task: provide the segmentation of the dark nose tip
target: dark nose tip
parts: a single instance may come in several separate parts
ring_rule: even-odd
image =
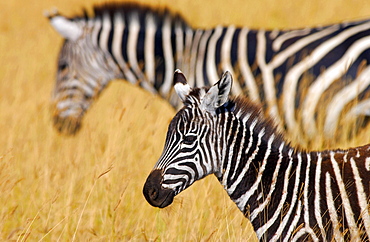
[[[144,185],[143,190],[143,194],[146,199],[148,203],[155,207],[163,208],[171,204],[173,200],[174,196],[174,191],[170,189],[164,188],[161,187],[162,179],[163,175],[161,170],[153,170],[148,177]]]

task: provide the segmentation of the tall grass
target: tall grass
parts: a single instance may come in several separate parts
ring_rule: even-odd
[[[87,7],[89,12],[94,2],[65,0],[61,1],[1,1],[0,44],[0,240],[35,241],[43,240],[50,241],[83,241],[87,240],[102,241],[132,240],[169,241],[235,241],[256,239],[249,223],[232,203],[214,177],[209,177],[195,184],[176,198],[173,205],[163,210],[154,208],[147,204],[141,192],[145,179],[161,152],[168,122],[175,112],[164,101],[124,82],[119,81],[112,83],[86,115],[81,133],[73,137],[60,136],[52,127],[49,100],[54,82],[57,54],[62,42],[61,37],[49,26],[48,22],[42,15],[43,10],[56,6],[64,13],[70,16],[81,12],[81,7]],[[187,0],[179,1],[168,0],[149,3],[161,7],[168,6],[175,11],[180,11],[193,26],[208,27],[218,24],[242,24],[252,27],[294,27],[327,23],[370,15],[370,6],[366,6],[365,2],[356,1],[351,8],[345,5],[347,1],[325,1],[325,5],[319,1],[242,1],[230,0],[226,6],[222,0],[193,1]]]

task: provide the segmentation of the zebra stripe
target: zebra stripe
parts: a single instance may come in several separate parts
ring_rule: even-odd
[[[193,83],[191,84],[195,85],[199,84],[194,80],[196,80],[195,76],[197,63],[197,59],[198,47],[202,37],[204,31],[202,30],[196,30],[191,50],[190,64],[190,68],[189,83]],[[201,58],[200,60],[202,60]]]
[[[218,78],[218,74],[216,64],[215,54],[216,56],[216,45],[220,38],[222,34],[223,30],[224,29],[220,26],[217,26],[214,33],[210,39],[208,44],[207,59],[208,60],[206,64],[207,64],[208,75],[208,79],[211,80],[217,80]]]
[[[260,213],[265,209],[267,205],[271,200],[272,193],[274,192],[277,180],[277,178],[281,164],[282,158],[282,150],[284,147],[285,143],[284,142],[280,145],[279,152],[279,157],[276,168],[274,171],[272,180],[271,187],[267,196],[262,204],[260,204],[258,208],[253,211],[250,216],[250,221],[251,219],[252,223],[257,216]],[[240,157],[239,158],[240,160]]]
[[[244,209],[246,204],[251,196],[256,190],[259,183],[260,176],[258,176],[255,182],[251,187],[245,194],[235,201],[240,209]],[[253,153],[253,154],[250,158],[249,163],[252,162],[252,161],[257,153],[258,153],[262,139],[265,133],[263,129],[258,135],[258,139],[256,149]],[[240,181],[244,178],[245,174],[240,174],[238,178],[234,184],[233,185],[235,184],[234,189],[227,189],[228,193],[232,193],[235,191],[236,185],[239,185]],[[261,171],[262,174],[266,164],[263,162],[261,167],[259,171]],[[269,149],[269,145],[267,148]],[[266,161],[266,159],[263,160]]]
[[[329,214],[333,229],[334,233],[334,237],[336,241],[344,241],[344,240],[341,235],[340,226],[337,216],[336,205],[335,207],[333,196],[331,189],[331,178],[329,173],[327,173],[325,174],[326,182],[326,193],[327,197],[328,209]]]
[[[195,68],[195,72],[196,81],[195,79],[196,86],[199,86],[205,83],[203,72],[204,65],[205,59],[205,52],[207,45],[207,43],[212,33],[212,30],[207,30],[202,33],[202,36],[200,40],[199,45],[197,48],[197,60]]]
[[[361,206],[361,216],[363,220],[365,229],[368,237],[370,238],[370,216],[368,212],[368,209],[367,198],[363,195],[367,193],[365,193],[361,178],[357,167],[355,162],[353,158],[351,156],[350,161],[351,165],[355,179],[356,187],[358,191],[357,196],[358,196],[359,204],[360,208]]]
[[[100,32],[102,27],[100,26],[102,25],[101,20],[100,18],[96,18],[96,19],[89,21],[92,22],[92,35],[91,39],[94,46],[99,46],[98,42],[98,38],[99,32]],[[115,38],[118,38],[123,37],[118,34],[118,37]],[[118,16],[121,13],[117,13]],[[118,33],[117,31],[116,33]]]
[[[225,184],[225,188],[229,191],[231,190],[231,192],[236,188],[234,187],[227,188],[226,184],[227,184],[226,178],[227,178],[229,173],[231,169],[231,161],[227,166],[225,172],[226,175],[223,177],[225,178],[222,183],[223,184]],[[231,142],[230,150],[234,149],[235,143],[236,145],[237,136],[234,136]],[[231,153],[228,154],[228,159],[226,160],[232,160],[232,158],[233,154]],[[239,125],[239,123],[237,123],[237,127],[236,125],[235,129],[239,130],[242,128]],[[232,127],[229,131],[228,137],[229,136],[231,136],[231,133],[233,129]]]
[[[146,20],[146,36],[144,46],[145,56],[145,64],[146,62],[145,70],[145,74],[147,77],[150,83],[153,85],[155,81],[155,45],[155,37],[156,27],[157,29],[155,18],[152,14],[148,14],[148,15],[145,20]]]
[[[242,155],[242,151],[241,149],[238,153],[236,164],[236,168],[237,167],[239,166],[239,162]],[[246,139],[246,131],[245,131],[243,132],[242,133],[241,144],[239,145],[243,146]],[[249,141],[248,146],[246,152],[248,152],[252,144],[252,140],[250,138]],[[250,127],[250,128],[249,132],[251,133],[253,129],[256,124],[256,122],[254,122]],[[248,121],[251,115],[249,114],[242,119],[246,122],[247,121]],[[231,177],[231,179],[235,179],[234,178],[236,174],[234,172]],[[240,116],[237,116],[237,118],[240,118]],[[226,180],[225,183],[226,185]]]
[[[238,57],[240,69],[244,80],[245,80],[245,86],[246,86],[248,90],[248,94],[251,99],[255,101],[260,102],[260,99],[255,79],[249,66],[247,63],[247,56],[242,53],[248,53],[247,48],[248,45],[247,40],[247,36],[249,31],[247,28],[243,28],[240,33],[239,35],[238,46],[239,46]]]
[[[164,74],[164,82],[161,88],[160,87],[160,92],[163,96],[167,95],[172,85],[172,79],[173,71],[175,68],[173,58],[171,43],[171,21],[169,16],[165,16],[164,23],[162,27],[163,39],[164,59],[166,67],[165,70],[166,70]]]
[[[110,17],[108,13],[104,13],[102,17],[102,28],[100,33],[99,46],[101,46],[102,50],[107,53],[109,52],[108,47],[108,40],[111,29],[112,29]]]
[[[259,31],[257,34],[257,62],[260,67],[262,73],[262,77],[264,81],[264,91],[266,95],[266,102],[269,107],[270,107],[269,114],[270,115],[276,118],[278,123],[280,123],[281,122],[279,114],[278,114],[276,97],[275,94],[276,92],[274,84],[274,79],[272,71],[272,67],[266,63],[266,46],[265,31]]]
[[[271,240],[272,241],[277,241],[282,235],[283,230],[286,228],[288,221],[291,217],[290,216],[294,209],[296,205],[296,201],[298,203],[297,205],[297,209],[300,209],[301,207],[300,201],[297,201],[299,186],[301,166],[302,164],[301,154],[298,154],[298,163],[297,167],[295,171],[296,174],[295,179],[293,190],[292,199],[287,213],[284,217],[277,230]],[[293,220],[292,224],[291,225],[288,230],[287,237],[284,238],[284,242],[286,238],[289,238],[291,233],[293,229],[296,225],[296,220]],[[293,216],[296,217],[298,216]]]
[[[154,169],[148,177],[143,189],[144,196],[151,205],[162,208],[171,204],[175,196],[197,181],[210,174],[215,174],[221,184],[243,214],[250,220],[260,241],[333,241],[360,241],[370,239],[370,199],[370,174],[369,170],[370,158],[370,144],[346,150],[329,150],[318,152],[308,152],[292,147],[287,143],[271,121],[261,114],[261,108],[247,99],[240,97],[231,100],[226,97],[231,93],[232,75],[227,71],[218,82],[210,88],[190,88],[181,72],[176,70],[174,78],[177,93],[184,103],[184,107],[179,111],[170,123],[164,150]]]
[[[122,53],[122,40],[123,32],[125,28],[125,24],[121,13],[117,13],[115,14],[114,23],[114,34],[112,44],[112,52],[115,57],[115,59],[122,70],[125,74],[126,79],[131,83],[135,83],[136,82],[136,78],[134,74],[131,71],[124,59],[121,53]],[[101,21],[97,20],[98,24],[99,23]]]
[[[349,229],[351,234],[355,239],[359,239],[359,235],[357,229],[356,223],[354,219],[354,215],[350,205],[350,202],[347,194],[345,190],[344,183],[341,177],[342,176],[336,160],[334,157],[335,153],[331,152],[330,153],[330,160],[331,160],[336,180],[339,187],[340,195],[343,202],[344,211],[346,216],[346,218],[349,224]],[[347,154],[345,154],[344,157],[344,162],[347,162],[346,158]]]
[[[322,158],[321,153],[320,151],[317,155],[316,169],[315,172],[315,189],[314,208],[314,212],[317,223],[317,224],[324,239],[326,238],[326,232],[324,228],[323,224],[321,220],[321,216],[322,212],[320,207],[321,197],[320,192],[321,174],[321,170]]]
[[[262,104],[264,111],[277,121],[280,128],[285,128],[288,133],[293,134],[299,133],[312,139],[318,131],[323,130],[328,140],[333,139],[341,130],[337,126],[342,122],[352,122],[356,117],[359,121],[353,126],[360,131],[366,128],[367,122],[366,116],[370,116],[369,84],[370,40],[370,20],[330,25],[325,27],[283,31],[254,30],[232,26],[218,26],[213,29],[192,29],[178,16],[173,16],[168,12],[155,11],[147,7],[122,4],[112,4],[95,8],[95,16],[86,19],[79,17],[67,19],[59,15],[50,17],[51,23],[66,39],[59,56],[59,66],[53,101],[55,105],[55,125],[66,133],[75,133],[79,128],[71,126],[64,128],[65,124],[74,125],[68,119],[77,119],[76,124],[80,124],[84,114],[98,94],[114,79],[124,79],[162,97],[170,102],[172,106],[178,107],[179,101],[171,88],[173,69],[182,69],[188,73],[189,84],[198,87],[214,84],[222,72],[228,70],[233,76],[238,77],[232,88],[232,95],[246,94],[253,100]],[[84,85],[94,86],[94,93]],[[71,94],[71,86],[78,87]],[[99,75],[90,75],[85,73],[99,73]],[[323,112],[323,118],[317,118]],[[66,97],[67,102],[59,97]],[[61,68],[67,64],[69,68]],[[105,62],[114,63],[114,66]]]
[[[237,184],[240,183],[241,178],[245,175],[246,171],[248,170],[252,160],[257,153],[255,150],[253,153],[254,156],[249,159],[246,164],[240,175],[238,177],[236,181],[232,184],[230,188],[228,188],[228,190],[231,194],[235,189]],[[256,119],[255,119],[250,126],[250,133],[254,133],[253,132],[258,120]],[[249,152],[250,148],[252,147],[253,141],[252,137],[250,137],[247,149],[246,151]],[[223,186],[226,187],[227,181],[227,176],[223,176],[224,179],[222,183]],[[259,137],[258,141],[259,143],[261,139]],[[233,174],[236,175],[238,174]]]
[[[223,43],[221,49],[221,62],[222,70],[223,72],[228,71],[230,71],[234,76],[233,67],[231,64],[231,56],[230,56],[232,45],[232,40],[236,29],[233,25],[227,28],[223,41]],[[232,88],[233,92],[236,93],[242,93],[242,89],[239,84],[240,83],[235,83]],[[219,78],[214,78],[216,79],[210,79],[213,83]]]
[[[273,44],[272,47],[274,51],[279,51],[284,42],[289,41],[289,40],[297,37],[304,36],[310,33],[310,29],[306,28],[307,29],[298,30],[294,30],[281,35],[282,36],[277,37],[275,36],[271,36],[271,38],[276,38],[276,39]],[[293,44],[294,47],[294,45],[299,48],[297,50],[304,47],[303,43],[299,46],[298,43],[302,42],[302,41],[299,40],[297,43]],[[320,37],[317,36],[317,34],[314,34],[310,37],[316,36],[316,40],[320,38],[322,34],[320,32]],[[278,32],[275,33],[278,34]]]
[[[139,17],[137,13],[133,13],[129,16],[128,21],[128,29],[130,29],[129,34],[128,32],[127,47],[127,53],[128,63],[130,63],[130,66],[133,71],[139,79],[140,81],[144,81],[142,73],[138,63],[136,49],[137,49],[139,30],[140,32],[140,26],[138,22],[139,21]]]
[[[286,200],[288,194],[287,189],[288,191],[288,185],[289,177],[293,162],[293,158],[292,156],[293,150],[290,150],[288,153],[289,160],[289,164],[285,174],[284,181],[283,190],[282,194],[283,194],[281,199],[275,212],[271,218],[271,219],[267,221],[267,223],[256,230],[257,235],[264,235],[273,224],[276,223],[277,220],[280,214]],[[259,236],[260,240],[262,236]]]
[[[310,226],[310,218],[309,209],[308,209],[310,205],[309,204],[308,196],[309,182],[309,175],[311,163],[311,156],[308,154],[306,154],[307,158],[307,165],[305,177],[304,188],[304,217],[305,227],[300,230],[295,237],[296,237],[298,238],[302,235],[306,233],[308,233],[310,236],[314,241],[318,241],[318,239],[312,228]],[[296,240],[294,237],[293,241],[297,241]],[[320,221],[321,223],[321,218]]]

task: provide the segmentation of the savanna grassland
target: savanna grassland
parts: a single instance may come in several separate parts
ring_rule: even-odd
[[[91,6],[102,1],[48,1],[37,1],[0,1],[0,203],[0,240],[21,241],[88,241],[243,241],[256,239],[250,224],[231,201],[213,176],[196,183],[189,189],[176,197],[174,204],[163,210],[151,207],[145,200],[141,191],[146,178],[161,153],[168,124],[175,111],[161,99],[122,81],[112,83],[86,115],[82,129],[76,136],[68,137],[58,134],[51,125],[50,99],[55,77],[57,55],[63,39],[52,29],[42,12],[56,6],[66,16],[80,14],[83,7],[91,11]],[[167,7],[182,14],[189,23],[198,27],[210,27],[220,24],[233,24],[251,27],[280,28],[313,26],[348,20],[370,17],[370,2],[364,1],[330,0],[326,1],[312,0],[308,1],[272,0],[247,1],[235,0],[207,0],[203,1],[179,0],[148,1],[152,7]]]

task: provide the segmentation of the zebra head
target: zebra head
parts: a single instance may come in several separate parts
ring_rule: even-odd
[[[210,174],[219,174],[220,161],[219,157],[218,142],[215,137],[215,124],[217,120],[218,109],[227,103],[232,84],[232,75],[227,71],[218,82],[210,88],[192,88],[187,84],[185,76],[177,69],[174,76],[175,89],[178,95],[185,105],[174,117],[169,126],[164,149],[162,154],[151,173],[147,179],[143,189],[143,192],[146,199],[152,206],[163,208],[171,204],[175,195],[184,190],[197,180],[201,179]]]
[[[53,117],[54,124],[61,133],[72,134],[76,133],[80,128],[82,117],[93,101],[104,87],[113,79],[119,77],[120,71],[113,59],[107,52],[100,48],[96,40],[93,36],[95,32],[94,28],[97,24],[83,18],[68,19],[60,15],[56,12],[53,16],[48,16],[51,24],[57,32],[64,37],[64,43],[59,54],[56,85],[55,85],[52,99]]]

